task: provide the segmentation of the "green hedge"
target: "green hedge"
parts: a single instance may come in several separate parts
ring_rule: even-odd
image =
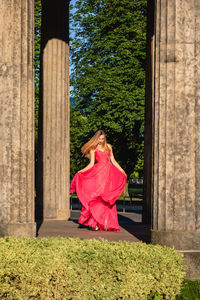
[[[0,299],[20,299],[24,300],[29,299],[42,299],[46,300],[51,299],[79,299],[83,300],[92,299],[114,299],[131,299],[138,300],[147,299],[147,295],[152,294],[157,292],[161,295],[161,299],[175,299],[175,295],[179,294],[181,286],[185,273],[183,266],[183,255],[174,251],[174,249],[155,245],[150,245],[140,242],[136,243],[124,242],[109,242],[105,240],[85,240],[77,238],[19,238],[8,237],[0,239]]]

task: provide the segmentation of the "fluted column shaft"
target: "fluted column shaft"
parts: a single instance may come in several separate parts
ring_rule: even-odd
[[[51,0],[42,0],[42,7],[42,66],[41,97],[43,108],[43,151],[42,155],[43,165],[43,215],[44,219],[67,219],[69,216],[69,131],[69,58],[68,7],[68,1],[64,0],[59,1]]]
[[[152,241],[158,243],[176,247],[176,249],[200,249],[200,136],[200,22],[200,0],[183,1],[179,0],[168,1],[162,0],[157,0],[155,10],[156,15],[155,40],[155,71],[154,117],[153,140],[154,145],[153,152],[153,208]]]
[[[144,197],[143,214],[142,219],[143,223],[147,223],[151,224],[152,216],[152,162],[153,138],[152,140],[153,134],[153,120],[152,116],[153,116],[154,107],[152,99],[154,98],[154,45],[155,41],[154,28],[154,1],[148,1],[147,12],[148,10],[147,19],[147,27],[146,50],[146,76],[145,99],[145,119],[144,142]]]
[[[0,200],[0,236],[10,235],[21,236],[35,236],[36,228],[34,220],[34,74],[33,63],[34,59],[33,55],[34,13],[34,5],[32,0],[1,0],[0,21],[0,78],[1,82],[0,87],[0,109],[1,113],[0,130],[0,145],[1,149],[0,162],[0,189],[1,193]]]

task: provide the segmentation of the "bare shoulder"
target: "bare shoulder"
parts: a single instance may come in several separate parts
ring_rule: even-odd
[[[89,153],[92,154],[95,152],[95,149],[90,149]]]
[[[112,145],[111,144],[107,144],[107,145],[110,151],[111,149],[112,151]]]
[[[95,154],[95,150],[94,149],[90,149],[89,152],[88,158],[91,160],[93,160],[95,156],[94,152]]]

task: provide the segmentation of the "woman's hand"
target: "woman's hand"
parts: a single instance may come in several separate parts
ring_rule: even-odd
[[[127,173],[126,175],[125,171],[121,172],[126,176],[127,179]]]

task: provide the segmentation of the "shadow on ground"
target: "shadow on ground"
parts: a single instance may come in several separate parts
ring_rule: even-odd
[[[75,211],[71,211],[71,215],[69,220],[36,220],[37,232],[36,236],[39,238],[44,237],[74,237],[88,239],[99,239],[103,238],[112,241],[125,241],[136,242],[141,241],[146,243],[150,243],[150,225],[144,224],[142,222],[142,212],[118,212],[118,216],[121,232],[118,233],[114,232],[98,231],[94,231],[88,230],[88,227],[79,225],[78,220],[80,216],[80,210]]]
[[[136,238],[140,241],[147,243],[150,243],[150,225],[142,223],[142,216],[141,212],[128,213],[118,212],[118,218],[120,227]],[[80,211],[71,211],[71,215],[70,220],[71,221],[77,225],[79,229],[85,229],[88,227],[78,224],[78,220],[80,216]]]
[[[149,224],[145,224],[140,221],[141,222],[134,221],[132,218],[133,213],[118,213],[119,225],[124,229],[137,238],[137,239],[146,243],[150,243],[150,236],[151,238],[150,230],[150,226]]]

